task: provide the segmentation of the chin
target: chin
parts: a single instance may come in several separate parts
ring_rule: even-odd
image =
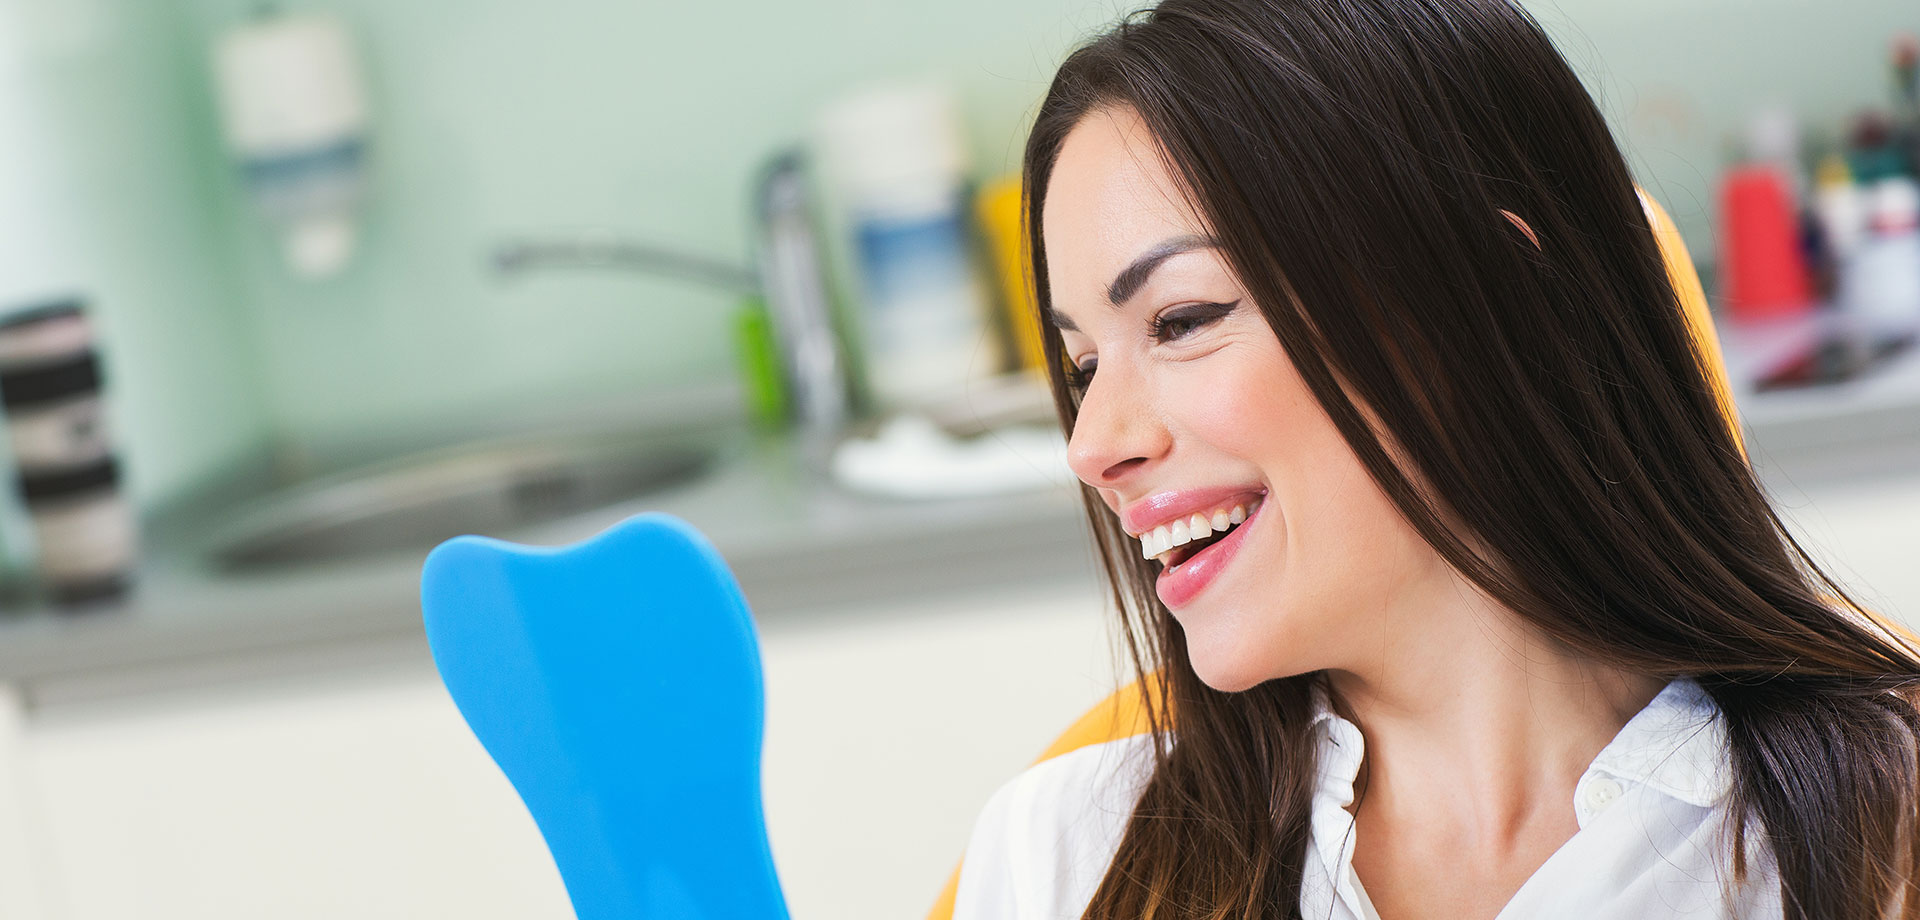
[[[1260,635],[1257,641],[1248,641],[1245,635],[1223,635],[1216,639],[1188,630],[1187,635],[1187,653],[1189,665],[1200,680],[1210,688],[1225,693],[1239,693],[1269,681],[1312,672],[1326,666],[1324,662],[1276,654],[1275,649],[1303,647],[1289,635],[1274,636]]]
[[[1198,678],[1211,689],[1226,693],[1237,693],[1249,689],[1276,676],[1252,655],[1246,654],[1244,649],[1222,650],[1215,652],[1197,651],[1189,647],[1189,663]]]

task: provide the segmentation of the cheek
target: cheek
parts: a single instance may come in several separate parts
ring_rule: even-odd
[[[1214,635],[1191,637],[1209,650],[1195,649],[1196,668],[1205,660],[1219,684],[1236,685],[1336,665],[1348,652],[1374,645],[1397,595],[1425,576],[1433,554],[1376,484],[1282,352],[1259,359],[1214,364],[1205,384],[1191,385],[1180,410],[1189,434],[1212,450],[1257,470],[1270,489],[1261,551],[1245,562],[1244,600],[1221,614]]]
[[[1182,427],[1210,449],[1261,467],[1272,486],[1281,487],[1304,465],[1310,467],[1327,454],[1330,439],[1344,451],[1344,443],[1276,342],[1267,347],[1248,347],[1220,355],[1221,360],[1203,361],[1206,370],[1186,376],[1174,409],[1183,419]]]

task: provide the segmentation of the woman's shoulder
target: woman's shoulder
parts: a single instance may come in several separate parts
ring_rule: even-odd
[[[977,818],[962,864],[953,920],[1049,920],[1079,917],[1103,877],[1153,769],[1152,736],[1141,734],[1082,747],[1035,764],[999,787]]]

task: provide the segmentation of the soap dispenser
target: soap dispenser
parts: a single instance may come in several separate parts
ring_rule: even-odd
[[[279,237],[287,263],[299,277],[318,278],[337,274],[350,259],[356,240],[356,215],[365,182],[368,107],[352,41],[345,24],[335,16],[315,13],[283,14],[267,12],[229,30],[219,41],[216,53],[216,85],[226,145],[238,162],[246,188]]]

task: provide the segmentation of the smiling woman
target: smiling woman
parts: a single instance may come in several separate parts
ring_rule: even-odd
[[[955,917],[1665,917],[1688,913],[1789,918],[1920,916],[1915,828],[1920,651],[1864,614],[1793,542],[1763,496],[1705,373],[1636,190],[1600,115],[1536,23],[1507,0],[1168,0],[1076,50],[1056,75],[1025,152],[1028,228],[1053,388],[1140,683],[1152,731],[1047,761],[1006,785],[983,812],[961,872]]]
[[[1401,589],[1388,553],[1411,564],[1432,555],[1373,483],[1301,380],[1252,296],[1168,174],[1144,122],[1129,108],[1108,107],[1090,113],[1062,144],[1042,211],[1050,292],[1048,307],[1068,369],[1066,385],[1081,401],[1069,446],[1069,463],[1117,515],[1124,531],[1142,544],[1141,555],[1162,562],[1155,584],[1158,600],[1182,619],[1191,665],[1210,686],[1237,691],[1295,667],[1288,650],[1322,649],[1338,634],[1317,616],[1275,616],[1253,605],[1218,602],[1216,598],[1267,593],[1275,610],[1324,610],[1328,617],[1347,618],[1342,609],[1304,601],[1339,585],[1350,607],[1378,607],[1378,594]],[[1195,529],[1210,538],[1214,516],[1241,506],[1247,521],[1204,552],[1192,553]],[[1227,566],[1248,543],[1262,545],[1243,565]],[[1288,540],[1291,531],[1315,534],[1312,540]],[[1278,504],[1281,515],[1260,513]]]

